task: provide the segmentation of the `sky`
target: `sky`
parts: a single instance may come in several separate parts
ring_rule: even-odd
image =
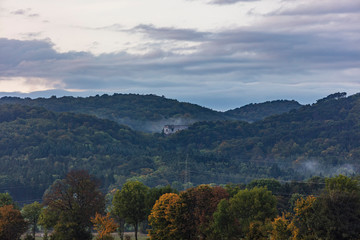
[[[189,0],[0,0],[0,96],[24,96],[39,97],[55,95],[85,96],[108,93],[131,93],[163,95],[168,98],[194,103],[217,110],[227,110],[248,104],[280,99],[296,100],[304,104],[311,103],[332,93],[345,91],[350,95],[360,92],[360,0]]]

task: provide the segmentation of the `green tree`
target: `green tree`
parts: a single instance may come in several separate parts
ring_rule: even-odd
[[[8,205],[14,205],[14,202],[10,194],[8,193],[0,193],[0,207]]]
[[[40,203],[35,201],[34,203],[24,205],[21,211],[23,217],[28,221],[32,228],[32,233],[34,240],[35,238],[35,233],[37,229],[37,223],[41,212],[42,206]]]
[[[45,207],[46,208],[42,208],[39,218],[38,223],[38,225],[42,226],[44,229],[44,238],[42,239],[47,240],[48,238],[48,230],[49,230],[55,226],[59,218],[60,212],[57,212],[56,210]]]
[[[134,226],[135,234],[135,239],[138,240],[138,231],[139,223],[145,220],[148,212],[146,202],[146,198],[148,191],[148,187],[142,183],[138,181],[134,181],[132,182],[128,182],[124,184],[121,190],[116,192],[113,201],[113,214],[120,218],[125,218],[126,222]]]
[[[357,239],[360,235],[360,193],[359,182],[355,179],[354,179],[341,175],[332,178],[326,179],[326,189],[314,203],[313,206],[315,212],[311,222],[311,227],[313,230],[316,238],[322,238],[331,240],[344,239]]]
[[[75,170],[68,173],[65,179],[55,182],[45,194],[44,197],[44,202],[48,207],[50,211],[54,211],[61,214],[55,226],[55,231],[53,234],[54,239],[64,240],[69,239],[91,239],[91,234],[90,230],[92,225],[90,219],[94,216],[96,212],[103,213],[105,206],[105,199],[103,194],[99,188],[99,183],[88,172],[81,170]]]
[[[5,205],[1,207],[0,208],[0,239],[3,240],[16,240],[20,239],[21,235],[26,232],[28,226],[26,222],[22,216],[20,211],[16,209],[15,210],[13,205]]]
[[[239,229],[238,228],[237,224],[236,224],[234,215],[230,209],[230,205],[229,200],[225,199],[222,199],[219,203],[216,210],[213,215],[213,222],[211,227],[212,229],[211,239],[218,240],[216,239],[225,240],[230,240],[235,238],[238,234]]]
[[[265,223],[266,220],[271,220],[277,215],[277,211],[276,207],[277,203],[276,197],[269,191],[265,188],[254,187],[254,188],[250,190],[246,189],[244,190],[240,190],[234,197],[230,199],[231,210],[240,226],[242,231],[241,236],[245,236],[245,235],[249,230],[250,224],[253,222],[260,222]]]

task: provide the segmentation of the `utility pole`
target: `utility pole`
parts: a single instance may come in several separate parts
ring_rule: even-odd
[[[190,173],[188,169],[188,154],[187,154],[185,162],[185,166],[184,179],[184,192],[187,188],[188,184],[190,180]]]

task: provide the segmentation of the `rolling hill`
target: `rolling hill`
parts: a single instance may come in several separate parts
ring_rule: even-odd
[[[200,121],[231,120],[257,121],[271,115],[286,112],[297,108],[301,105],[294,101],[277,101],[251,105],[225,112],[218,112],[195,104],[187,103],[154,95],[121,94],[107,95],[100,95],[85,98],[79,97],[64,97],[58,98],[54,96],[50,98],[39,98],[35,99],[12,97],[4,97],[0,99],[0,104],[17,104],[43,107],[51,111],[60,112],[68,112],[81,113],[93,115],[99,118],[108,119],[128,126],[135,130],[147,132],[161,132],[164,126],[169,124],[182,125],[189,125]]]
[[[137,179],[152,187],[169,184],[181,190],[186,185],[208,183],[248,182],[255,178],[266,178],[270,177],[285,180],[300,180],[314,175],[349,174],[358,174],[360,166],[360,93],[347,97],[343,94],[333,94],[311,105],[307,105],[287,113],[274,115],[252,123],[234,120],[220,120],[196,122],[186,130],[167,136],[158,133],[152,134],[139,132],[113,121],[85,114],[65,112],[54,112],[43,107],[14,104],[0,104],[0,190],[10,192],[17,201],[40,199],[43,193],[52,182],[62,177],[71,169],[87,169],[102,181],[104,191],[123,184],[127,179]],[[184,183],[185,178],[190,182]]]

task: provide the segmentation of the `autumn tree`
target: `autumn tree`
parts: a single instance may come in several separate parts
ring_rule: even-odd
[[[190,240],[193,239],[207,239],[211,233],[211,224],[213,219],[213,215],[217,208],[218,203],[223,199],[228,198],[228,194],[224,188],[220,187],[211,187],[207,185],[202,185],[197,187],[189,189],[187,191],[180,193],[180,203],[181,203],[176,220],[177,225],[182,238]]]
[[[124,184],[121,190],[116,192],[113,201],[113,214],[119,218],[125,218],[126,222],[134,226],[135,234],[135,239],[138,240],[138,228],[140,223],[145,220],[148,212],[146,202],[146,196],[149,188],[142,183],[138,181],[131,181],[133,182],[128,182]]]
[[[93,223],[94,227],[98,234],[96,238],[98,240],[108,240],[113,239],[110,234],[116,231],[117,227],[118,227],[114,219],[110,217],[110,213],[106,213],[108,214],[104,216],[98,213],[96,213],[95,217],[91,218],[91,222]]]
[[[91,228],[91,223],[90,218],[94,216],[96,212],[103,213],[105,206],[105,201],[104,196],[100,190],[98,181],[92,177],[89,173],[83,170],[75,170],[68,173],[65,179],[56,181],[44,195],[44,202],[48,207],[50,212],[52,210],[60,213],[53,236],[54,239],[64,240],[69,239],[90,239],[92,238],[90,230]]]
[[[313,228],[315,222],[314,218],[316,217],[316,210],[314,206],[316,199],[314,196],[307,196],[309,197],[299,199],[296,201],[294,209],[294,215],[292,223],[293,225],[292,231],[292,235],[294,239],[318,239],[315,231],[314,226]]]
[[[282,213],[282,215],[275,218],[274,219],[271,223],[272,227],[271,232],[271,239],[282,240],[287,240],[291,238],[292,236],[292,228],[293,226],[291,222],[291,214],[289,213]]]
[[[16,240],[20,239],[21,235],[26,232],[28,226],[26,222],[22,216],[20,211],[16,209],[15,210],[13,205],[5,205],[1,207],[0,208],[0,239],[3,240]]]
[[[24,205],[21,211],[22,215],[28,222],[31,225],[32,229],[32,233],[34,240],[37,227],[37,223],[41,212],[42,206],[39,202],[35,201],[34,203]]]
[[[148,218],[150,226],[152,227],[149,232],[150,239],[158,240],[179,239],[179,230],[176,223],[176,219],[177,211],[180,207],[180,198],[178,194],[172,193],[166,193],[159,198],[154,205]]]

